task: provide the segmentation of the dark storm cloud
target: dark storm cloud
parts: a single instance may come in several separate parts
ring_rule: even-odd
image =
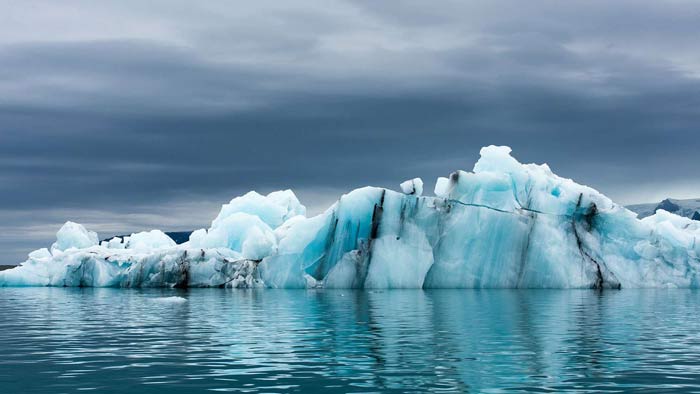
[[[458,168],[471,169],[481,145],[508,144],[522,162],[548,162],[555,172],[592,186],[625,203],[673,197],[699,197],[700,52],[697,46],[699,7],[692,3],[556,2],[472,4],[448,1],[427,8],[422,2],[371,2],[295,5],[262,2],[255,7],[213,2],[197,7],[180,3],[65,3],[60,9],[51,3],[6,3],[0,30],[0,246],[16,262],[30,249],[48,245],[59,225],[68,218],[83,222],[105,235],[157,227],[175,230],[207,225],[223,201],[251,189],[263,192],[290,187],[316,212],[347,190],[368,184],[395,188],[405,177],[422,176],[430,189],[435,178]]]

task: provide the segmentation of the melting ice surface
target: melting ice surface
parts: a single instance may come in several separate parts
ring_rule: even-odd
[[[422,196],[423,182],[417,178],[401,183],[401,192],[367,186],[344,195],[324,213],[307,219],[304,208],[290,189],[263,196],[252,191],[225,204],[209,228],[193,232],[188,242],[177,245],[159,229],[98,243],[97,234],[69,221],[59,231],[52,248],[35,250],[21,266],[0,273],[0,286],[159,287],[388,288],[557,288],[698,287],[700,260],[700,223],[662,211],[640,221],[634,214],[593,189],[553,174],[547,165],[521,164],[510,155],[510,147],[483,147],[480,158],[472,172],[458,171],[437,180],[434,197]]]

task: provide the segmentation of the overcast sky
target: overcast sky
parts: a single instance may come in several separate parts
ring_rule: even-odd
[[[155,228],[178,230],[207,226],[223,203],[249,190],[264,192],[291,187],[312,213],[319,212],[344,192],[366,184],[396,188],[402,180],[420,175],[431,195],[435,179],[457,169],[471,170],[481,146],[495,144],[512,146],[515,157],[524,162],[548,163],[556,173],[594,187],[621,203],[657,201],[665,197],[700,198],[700,1],[437,1],[288,1],[0,1],[0,247],[7,264],[22,261],[30,250],[50,245],[60,225],[68,219],[83,223],[103,236]]]

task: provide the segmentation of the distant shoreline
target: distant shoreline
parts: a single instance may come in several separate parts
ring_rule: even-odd
[[[10,269],[16,267],[16,265],[0,265],[0,271],[7,270],[5,269]]]

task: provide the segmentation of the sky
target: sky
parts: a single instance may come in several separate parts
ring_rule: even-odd
[[[50,245],[62,223],[72,219],[105,236],[158,228],[171,231],[207,227],[223,203],[252,189],[262,193],[291,187],[312,214],[321,212],[343,193],[366,184],[397,189],[401,180],[421,176],[430,195],[436,178],[458,169],[471,170],[483,145],[509,145],[520,162],[548,163],[556,174],[593,186],[621,204],[659,201],[664,198],[700,198],[700,1],[528,1],[526,7],[522,1],[190,1],[0,1],[0,249],[4,265],[23,261],[29,251]]]

